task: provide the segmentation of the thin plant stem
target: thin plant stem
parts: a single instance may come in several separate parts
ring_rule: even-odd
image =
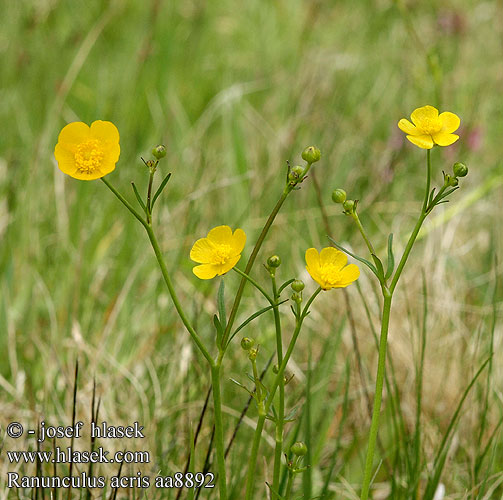
[[[288,478],[288,480],[285,494],[284,499],[286,500],[290,500],[293,484],[294,475],[293,472],[289,471]]]
[[[423,204],[420,215],[410,236],[403,254],[388,289],[385,282],[381,282],[381,286],[384,299],[383,305],[379,346],[378,364],[371,425],[369,433],[369,440],[365,464],[364,475],[360,499],[363,500],[368,500],[372,477],[373,461],[377,439],[384,381],[385,376],[388,330],[389,332],[389,323],[393,293],[424,221],[429,212],[428,201],[429,200],[431,177],[431,152],[427,149],[427,169],[425,194]],[[362,231],[362,235],[366,234]]]
[[[211,374],[214,409],[215,429],[215,443],[217,459],[218,477],[220,500],[227,500],[227,488],[225,462],[224,440],[223,431],[223,422],[222,417],[220,384],[221,378],[221,359],[211,366]]]
[[[279,488],[281,464],[283,444],[284,418],[284,376],[280,380],[278,390],[278,408],[276,424],[274,465],[273,474],[273,482],[272,491],[279,492]],[[277,290],[276,279],[273,274],[271,277],[274,301],[277,306],[273,309],[274,313],[276,340],[277,362],[278,366],[280,366],[283,360],[282,338],[281,323],[278,307],[278,302],[279,298]]]
[[[174,288],[164,259],[154,232],[150,222],[146,222],[117,190],[104,178],[102,178],[103,182],[126,207],[142,224],[146,231],[157,259],[160,269],[176,310],[183,323],[196,345],[207,361],[211,369],[211,376],[213,395],[215,422],[215,434],[216,450],[218,466],[218,477],[220,500],[227,500],[227,493],[224,448],[223,429],[221,403],[220,382],[222,352],[220,352],[217,361],[214,360],[191,324],[179,300]]]
[[[430,189],[431,175],[431,156],[429,148],[427,151],[427,176],[425,196],[421,213],[408,241],[405,249],[389,287],[392,295],[394,291],[413,246],[423,223],[427,215],[429,193]]]
[[[391,305],[392,299],[392,295],[388,293],[384,299],[379,350],[378,367],[376,381],[376,388],[374,398],[372,418],[369,436],[369,442],[367,452],[361,496],[361,500],[367,500],[369,495],[370,484],[372,477],[373,460],[374,456],[377,438],[382,397],[383,384],[384,380],[386,359],[387,343]]]
[[[268,218],[263,228],[248,260],[244,273],[249,275],[264,240],[277,215],[288,195],[292,190],[290,186],[286,186],[282,195],[276,204]],[[242,297],[247,278],[243,276],[241,280],[234,300],[225,331],[224,332],[222,340],[222,345],[226,347],[228,338],[235,320]]]
[[[151,224],[152,220],[152,203],[151,198],[153,181],[155,170],[150,169],[149,181],[147,193],[147,201],[146,205],[147,211],[146,210],[147,218],[147,223]]]
[[[357,226],[368,248],[371,255],[376,255],[375,249],[374,248],[370,240],[367,236],[357,213],[355,209],[354,211],[350,213]]]
[[[301,330],[303,322],[309,311],[310,306],[322,289],[319,287],[310,297],[301,313],[297,316],[295,329],[293,335],[273,383],[268,396],[265,402],[259,402],[259,416],[253,440],[252,451],[249,458],[246,482],[246,489],[245,500],[252,500],[253,496],[253,490],[258,451],[260,444],[262,431],[266,417],[269,412],[271,406],[277,389],[284,376],[284,372],[287,364],[290,358]]]

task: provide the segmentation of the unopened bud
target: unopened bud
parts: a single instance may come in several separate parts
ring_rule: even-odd
[[[158,160],[159,160],[166,156],[166,147],[163,145],[158,145],[152,149],[152,155]]]
[[[291,287],[294,291],[295,292],[300,292],[304,289],[305,285],[303,281],[299,280],[295,280],[291,283]]]
[[[345,202],[347,197],[346,192],[342,189],[338,189],[334,190],[332,194],[332,199],[334,203],[338,203],[340,204]]]
[[[344,211],[348,214],[350,214],[354,211],[355,205],[355,204],[354,200],[346,200],[343,204]]]
[[[305,443],[298,441],[300,442],[295,442],[290,448],[291,453],[297,456],[303,456],[307,454],[307,447]]]
[[[279,256],[275,255],[273,255],[267,259],[267,263],[268,267],[273,268],[278,268],[281,264],[281,260]]]
[[[251,348],[249,351],[248,356],[249,360],[254,361],[256,360],[258,352],[258,348]]]
[[[289,182],[297,183],[297,182],[301,181],[304,175],[304,168],[301,166],[295,166],[293,167],[292,167],[288,175],[288,178]]]
[[[241,341],[241,348],[242,346],[243,350],[248,351],[253,347],[255,343],[254,339],[246,337],[243,337]]]
[[[302,159],[307,162],[311,164],[316,162],[320,160],[321,156],[321,152],[317,147],[313,146],[308,146],[302,153]]]
[[[458,177],[463,177],[467,175],[468,173],[468,169],[466,165],[460,162],[456,162],[453,166],[453,171],[455,176]]]
[[[278,374],[279,372],[279,368],[280,368],[278,364],[274,364],[273,369],[272,369],[274,374]]]

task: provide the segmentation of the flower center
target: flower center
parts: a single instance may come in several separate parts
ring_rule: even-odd
[[[335,284],[339,282],[341,278],[340,268],[339,268],[332,264],[327,264],[322,266],[320,270],[320,274],[323,281],[328,284]]]
[[[218,264],[222,265],[226,263],[229,259],[231,254],[231,246],[227,244],[219,244],[219,245],[215,247],[215,264]]]
[[[425,134],[429,135],[433,135],[439,132],[442,128],[442,123],[440,119],[438,118],[424,118],[421,122],[420,128],[424,133]]]
[[[81,173],[91,174],[100,168],[104,155],[103,150],[101,149],[99,141],[92,139],[82,143],[78,146],[74,156],[77,169]]]

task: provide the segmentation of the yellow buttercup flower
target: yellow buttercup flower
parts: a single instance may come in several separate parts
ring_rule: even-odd
[[[196,276],[201,279],[211,279],[218,275],[223,275],[233,268],[239,260],[246,241],[246,233],[241,229],[236,229],[233,233],[230,227],[226,225],[216,227],[209,231],[207,237],[197,240],[194,244],[190,252],[190,258],[201,265],[194,267],[193,271]]]
[[[444,112],[440,114],[435,107],[427,105],[416,109],[412,112],[411,117],[412,123],[406,119],[401,119],[398,123],[398,127],[407,134],[407,139],[418,147],[425,149],[431,149],[436,144],[442,146],[449,146],[459,139],[459,135],[453,134],[460,126],[460,119],[456,114],[449,112]]]
[[[328,290],[332,288],[341,288],[346,287],[357,279],[360,273],[357,265],[351,264],[347,265],[347,258],[344,253],[332,247],[322,248],[320,253],[314,248],[310,248],[305,252],[306,265],[306,269],[314,280],[320,285],[323,290]]]
[[[115,125],[111,122],[98,120],[92,123],[90,127],[82,122],[74,122],[67,125],[60,132],[54,153],[60,170],[74,178],[82,180],[93,180],[103,177],[114,170],[120,154],[119,133]]]

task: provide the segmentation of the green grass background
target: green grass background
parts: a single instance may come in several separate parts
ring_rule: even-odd
[[[143,230],[99,181],[81,183],[59,172],[52,153],[61,127],[72,121],[111,120],[121,133],[121,160],[108,179],[133,202],[130,181],[145,191],[148,174],[140,159],[157,143],[165,143],[169,153],[159,169],[174,174],[157,206],[156,229],[182,302],[207,343],[212,343],[217,281],[201,282],[192,273],[188,253],[193,242],[219,223],[243,228],[248,236],[247,254],[283,187],[287,160],[296,165],[305,146],[316,143],[323,158],[314,168],[333,238],[365,256],[365,247],[351,223],[329,199],[333,188],[344,187],[359,203],[361,217],[381,252],[389,232],[394,232],[399,256],[422,198],[425,152],[407,143],[395,124],[415,108],[429,103],[461,116],[461,139],[452,147],[433,150],[434,181],[439,185],[454,161],[464,161],[471,171],[449,203],[436,210],[421,233],[394,305],[390,341],[396,390],[387,393],[382,421],[382,447],[375,465],[385,458],[376,477],[375,498],[420,498],[435,470],[434,458],[464,389],[494,346],[493,365],[475,384],[449,438],[449,453],[440,477],[449,499],[502,498],[503,452],[498,424],[502,416],[501,324],[502,296],[496,278],[501,275],[502,133],[503,3],[499,1],[414,1],[368,0],[312,1],[88,1],[1,1],[0,74],[0,417],[3,450],[34,447],[31,440],[14,442],[3,434],[6,424],[15,419],[34,426],[39,418],[58,425],[70,425],[74,363],[81,362],[77,416],[89,422],[93,377],[102,400],[100,416],[112,423],[142,422],[148,439],[130,446],[152,451],[153,461],[144,471],[152,476],[182,470],[190,447],[189,428],[196,425],[210,380],[206,366],[177,318]],[[313,498],[328,484],[327,498],[357,498],[369,424],[365,390],[372,395],[377,353],[362,301],[366,301],[374,328],[379,325],[379,307],[371,277],[362,269],[361,296],[355,286],[347,288],[357,335],[352,334],[342,291],[325,292],[315,304],[289,368],[296,376],[287,387],[288,407],[304,412],[308,344],[312,349],[311,433]],[[312,177],[288,199],[259,257],[262,262],[274,252],[282,257],[281,278],[300,277],[315,290],[304,269],[304,250],[329,245]],[[228,381],[231,376],[247,384],[248,361],[236,341],[230,349],[224,372],[224,417],[229,436],[248,395]],[[228,459],[232,499],[240,496],[256,411],[252,405]],[[417,363],[426,301],[428,307],[420,450],[415,443]],[[261,344],[260,367],[275,350],[272,316],[265,314],[246,332]],[[256,498],[265,498],[271,474],[273,427],[268,425],[259,463]],[[202,469],[211,431],[211,410],[203,425],[194,468]],[[242,319],[266,304],[248,288],[239,314]],[[0,454],[2,499],[14,494],[5,489],[6,472],[13,469]],[[289,425],[287,439],[309,439],[297,422]],[[239,281],[232,273],[225,277],[228,302]],[[283,308],[286,342],[293,323],[287,303]],[[267,285],[267,276],[258,262],[253,277]],[[422,284],[422,271],[428,283],[426,296]],[[295,490],[302,496],[300,479]]]

